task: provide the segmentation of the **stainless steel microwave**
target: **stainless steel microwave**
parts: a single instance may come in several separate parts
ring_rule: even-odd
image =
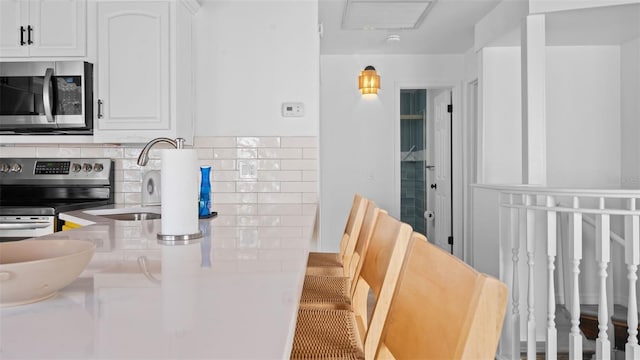
[[[79,61],[61,61],[57,62],[0,62],[0,134],[91,134],[93,127],[93,65],[87,62]]]

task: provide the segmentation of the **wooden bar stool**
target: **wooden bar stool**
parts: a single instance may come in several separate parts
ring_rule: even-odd
[[[460,260],[436,246],[414,236],[411,242],[383,329],[376,358],[383,359],[494,359],[502,327],[507,303],[507,286],[496,279],[480,273]]]
[[[300,302],[300,306],[305,307],[323,307],[349,309],[356,281],[354,281],[358,276],[362,267],[362,262],[374,229],[379,212],[386,212],[376,207],[374,202],[369,200],[359,235],[355,242],[355,247],[349,261],[343,264],[344,271],[348,276],[306,275],[302,291]]]
[[[349,263],[350,259],[355,247],[355,242],[359,235],[367,206],[368,200],[358,194],[355,194],[351,209],[347,221],[340,244],[340,253],[314,252],[310,252],[308,257],[307,270],[307,275],[342,276],[347,276],[343,267],[343,263]]]
[[[354,295],[352,299],[353,311],[321,308],[299,308],[291,356],[292,359],[354,359],[371,358],[377,349],[382,327],[397,280],[412,232],[411,227],[384,213],[379,213],[370,242],[362,263],[362,268],[356,281]],[[368,315],[367,298],[371,294],[373,301],[373,308],[370,319]]]

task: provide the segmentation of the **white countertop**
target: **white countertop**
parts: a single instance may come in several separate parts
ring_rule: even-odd
[[[76,211],[60,215],[63,219],[88,225],[81,228],[48,235],[39,239],[81,239],[93,241],[97,247],[93,259],[78,279],[50,299],[32,304],[0,309],[0,359],[61,358],[120,359],[280,359],[289,357],[308,252],[312,242],[316,208],[303,205],[274,205],[264,207],[260,215],[224,215],[200,221],[199,225],[204,237],[196,243],[185,245],[159,245],[156,238],[162,220],[116,221]]]

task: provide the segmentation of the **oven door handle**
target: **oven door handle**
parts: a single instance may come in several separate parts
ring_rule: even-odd
[[[46,228],[52,225],[50,222],[21,222],[17,223],[9,222],[0,222],[0,230],[16,230],[35,229],[39,229]]]

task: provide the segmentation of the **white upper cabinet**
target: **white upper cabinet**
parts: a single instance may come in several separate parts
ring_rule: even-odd
[[[109,2],[98,4],[98,60],[99,68],[98,75],[100,107],[98,115],[98,128],[102,130],[169,129],[169,4],[152,2],[146,3]]]
[[[96,142],[142,143],[157,137],[184,137],[191,143],[193,127],[193,74],[191,62],[191,25],[192,13],[179,1],[99,1],[97,5],[97,75],[96,118],[94,124],[94,138]]]
[[[86,56],[86,37],[87,19],[86,0],[0,0],[0,57],[53,57]]]

